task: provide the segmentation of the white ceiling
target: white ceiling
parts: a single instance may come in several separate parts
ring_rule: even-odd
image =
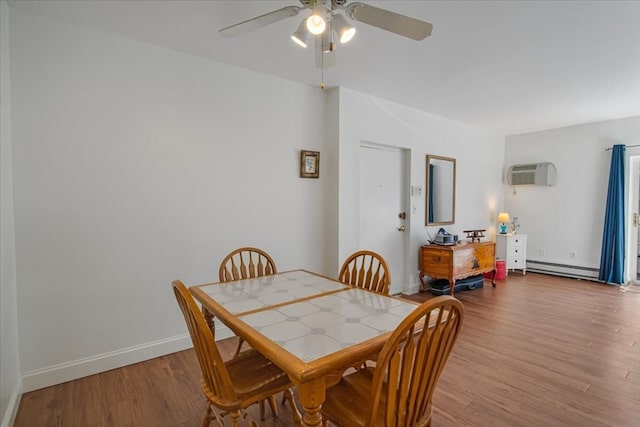
[[[360,23],[355,23],[358,33],[348,45],[338,45],[336,52],[337,65],[323,72],[327,87],[342,86],[506,135],[640,115],[640,1],[364,1],[368,4],[427,21],[434,25],[432,36],[418,42]],[[218,61],[314,86],[322,81],[322,72],[316,68],[312,49],[305,50],[292,43],[289,37],[302,19],[300,15],[234,38],[220,37],[216,30],[288,5],[299,5],[298,1],[232,1],[148,0],[142,1],[12,0],[10,6]]]

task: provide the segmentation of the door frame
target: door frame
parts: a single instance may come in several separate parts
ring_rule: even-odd
[[[637,277],[638,271],[637,267],[638,255],[638,221],[640,221],[640,156],[627,156],[627,160],[626,187],[627,191],[626,222],[625,272],[624,277],[624,283],[637,283]],[[637,217],[634,225],[634,215]]]

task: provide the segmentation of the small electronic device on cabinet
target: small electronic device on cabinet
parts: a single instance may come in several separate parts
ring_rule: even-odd
[[[458,241],[458,235],[448,233],[444,228],[440,228],[438,232],[432,242],[439,245],[455,245]]]

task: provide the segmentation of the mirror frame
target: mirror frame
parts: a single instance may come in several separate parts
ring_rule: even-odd
[[[432,155],[426,155],[426,170],[425,168],[426,175],[425,208],[425,226],[446,225],[455,224],[456,189],[456,159],[454,158]],[[452,213],[450,221],[430,222],[428,217],[429,207],[429,198],[430,179],[429,166],[432,160],[440,160],[452,162],[453,168],[453,177],[452,181],[453,185],[452,192],[452,204],[451,211]]]

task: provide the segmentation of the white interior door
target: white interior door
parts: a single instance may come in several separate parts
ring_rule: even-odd
[[[360,145],[360,209],[359,248],[365,250],[371,250],[378,253],[384,257],[390,269],[391,281],[390,294],[397,294],[402,292],[405,284],[405,242],[404,219],[399,217],[401,213],[406,212],[403,194],[404,160],[404,153],[401,149],[371,145]]]

